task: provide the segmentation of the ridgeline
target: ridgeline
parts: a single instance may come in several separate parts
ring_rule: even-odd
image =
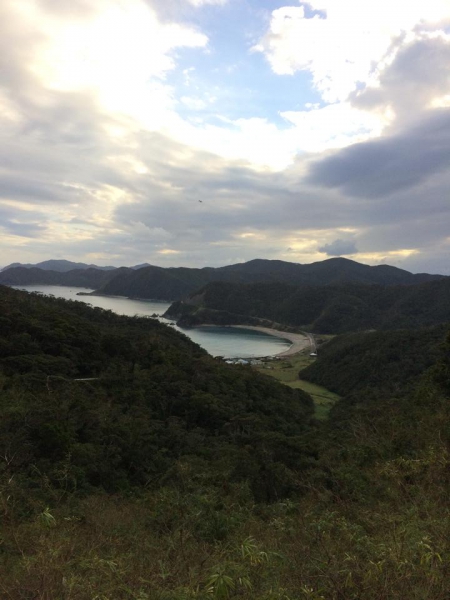
[[[305,265],[283,261],[256,259],[248,262],[217,268],[165,268],[148,265],[138,265],[134,267],[114,269],[103,272],[98,267],[85,269],[76,268],[78,264],[65,261],[46,261],[31,268],[27,266],[8,267],[0,273],[0,284],[15,285],[44,284],[82,286],[97,288],[94,293],[105,295],[114,295],[145,299],[174,301],[185,298],[206,284],[218,281],[232,283],[284,283],[298,285],[322,286],[332,284],[357,282],[365,284],[396,285],[409,285],[441,279],[442,275],[414,274],[388,265],[368,266],[343,258],[334,258]],[[67,270],[71,264],[75,266],[73,270]],[[55,270],[50,269],[56,263]]]

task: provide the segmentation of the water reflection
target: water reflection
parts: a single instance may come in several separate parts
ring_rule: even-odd
[[[209,327],[189,329],[181,329],[171,323],[171,325],[183,333],[206,350],[211,356],[237,357],[248,358],[266,356],[272,356],[288,349],[290,345],[288,341],[257,331],[237,328],[217,327]],[[62,298],[81,301],[96,307],[110,310],[118,314],[129,316],[144,316],[163,315],[171,303],[158,301],[136,300],[121,297],[99,296],[77,296],[78,291],[86,293],[94,291],[86,288],[40,285],[30,285],[26,286],[12,286],[18,289],[23,289],[29,292],[33,291]],[[159,318],[162,322],[169,323],[166,319]]]

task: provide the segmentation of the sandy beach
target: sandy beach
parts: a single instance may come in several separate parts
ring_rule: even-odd
[[[311,346],[311,341],[308,335],[300,333],[292,333],[264,327],[241,325],[229,325],[232,327],[243,329],[248,329],[262,332],[263,333],[288,340],[292,343],[289,349],[283,352],[276,354],[277,357],[283,357],[295,354]]]

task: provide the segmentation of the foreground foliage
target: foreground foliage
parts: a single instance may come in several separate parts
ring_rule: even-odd
[[[369,600],[408,599],[447,600],[450,569],[449,505],[450,479],[450,340],[434,345],[432,365],[417,375],[413,385],[399,377],[396,388],[372,385],[370,394],[362,391],[358,401],[338,401],[328,422],[318,423],[312,419],[309,399],[247,369],[221,365],[177,333],[149,320],[123,318],[82,306],[1,290],[2,319],[7,319],[9,330],[2,338],[0,511],[3,519],[0,548],[0,597],[7,599],[134,600],[203,600],[233,598],[260,600]],[[25,347],[29,358],[24,362],[11,354],[13,336],[28,333]],[[78,351],[77,341],[84,331],[91,333],[92,353]],[[58,334],[59,354],[52,354],[49,335],[54,340],[57,321],[64,335]],[[92,382],[74,382],[78,375],[102,378]],[[129,345],[121,357],[119,350],[128,338]],[[115,343],[105,343],[105,335],[114,335]],[[57,356],[70,362],[51,363]]]

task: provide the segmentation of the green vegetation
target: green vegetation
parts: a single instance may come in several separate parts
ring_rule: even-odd
[[[439,345],[444,339],[447,326],[441,326],[412,330],[402,330],[386,332],[373,332],[346,334],[334,338],[320,348],[320,359],[300,369],[300,377],[327,388],[342,396],[352,395],[356,397],[373,392],[391,394],[414,386],[422,374],[435,363],[439,355]]]
[[[35,284],[46,285],[63,285],[90,288],[92,289],[103,285],[115,276],[121,270],[102,270],[97,268],[77,269],[67,271],[55,271],[33,267],[29,268],[25,267],[13,267],[0,272],[0,284],[14,285],[18,286],[23,285]]]
[[[6,334],[2,339],[0,358],[3,374],[1,435],[9,440],[8,452],[14,459],[15,469],[30,481],[44,473],[55,486],[63,469],[69,469],[74,487],[89,490],[96,486],[113,493],[168,478],[176,462],[186,456],[214,464],[214,477],[248,481],[258,500],[284,495],[298,486],[299,469],[307,468],[309,457],[298,440],[313,411],[312,401],[306,394],[281,386],[272,379],[260,377],[250,370],[235,368],[218,362],[184,336],[152,319],[122,317],[78,303],[34,297],[3,288],[2,293],[2,326]],[[251,469],[242,471],[248,455],[251,459]],[[267,474],[264,479],[257,478],[261,468]],[[280,472],[271,479],[270,468]],[[92,381],[76,381],[80,378],[97,378]]]
[[[417,285],[399,285],[385,286],[357,283],[320,286],[300,286],[284,283],[237,284],[217,282],[209,284],[183,302],[177,302],[169,308],[166,315],[179,319],[179,323],[185,326],[193,326],[203,323],[226,324],[260,324],[264,322],[275,322],[283,325],[324,334],[338,334],[353,331],[408,329],[430,326],[450,322],[450,277]]]
[[[339,396],[324,387],[298,377],[300,372],[316,360],[309,355],[309,349],[297,354],[276,360],[267,361],[262,365],[254,368],[260,372],[271,376],[288,386],[294,389],[300,389],[307,393],[314,401],[316,418],[323,419],[327,417],[330,409],[338,400]]]
[[[408,285],[440,279],[441,275],[415,274],[387,265],[373,267],[342,258],[333,258],[324,261],[304,265],[282,261],[258,259],[243,263],[217,268],[164,268],[152,266],[113,269],[103,273],[98,268],[92,269],[82,263],[70,263],[66,261],[46,261],[31,268],[13,265],[0,273],[0,284],[17,285],[37,284],[58,285],[66,285],[97,288],[97,292],[106,295],[118,295],[139,298],[170,300],[178,300],[186,297],[208,283],[219,281],[234,283],[243,283],[272,282],[320,286],[345,282],[354,282],[389,285],[400,284]]]
[[[243,263],[217,268],[205,268],[199,269],[179,267],[166,269],[152,266],[136,271],[124,269],[112,280],[101,288],[100,292],[106,294],[114,294],[141,298],[177,300],[184,298],[211,282],[244,283],[283,283],[321,286],[345,282],[358,282],[366,284],[381,284],[385,285],[402,284],[408,285],[442,278],[438,275],[419,274],[415,275],[403,270],[385,265],[373,267],[342,258],[334,258],[319,262],[304,265],[282,261],[258,259]],[[235,307],[231,312],[236,312]]]
[[[279,369],[285,381],[301,370],[311,379],[325,377],[322,365],[331,366],[345,350],[352,359],[337,364],[338,388],[345,395],[351,371],[359,383],[332,407],[329,420],[314,420],[309,396],[247,367],[228,366],[211,358],[186,338],[150,319],[130,319],[78,303],[45,298],[0,288],[0,516],[0,597],[10,600],[386,600],[447,600],[450,569],[450,468],[450,339],[442,329],[339,337],[320,349],[316,362],[302,369],[308,357],[295,357],[291,366]],[[408,350],[397,363],[384,357],[390,339]],[[381,359],[387,377],[371,378],[369,387],[359,369],[372,369]],[[421,343],[427,348],[427,360],[418,360]],[[364,349],[364,361],[359,364],[357,349]],[[74,381],[86,377],[99,378],[91,381]]]

